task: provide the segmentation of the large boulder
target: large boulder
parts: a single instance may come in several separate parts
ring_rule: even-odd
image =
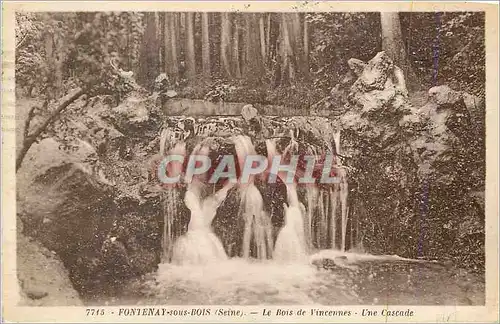
[[[158,264],[161,246],[157,200],[145,201],[140,194],[140,189],[147,180],[147,159],[151,152],[150,137],[140,137],[119,131],[117,121],[124,123],[125,116],[112,110],[112,104],[104,98],[95,98],[85,106],[85,110],[73,115],[72,120],[67,116],[61,116],[61,129],[56,122],[57,134],[33,144],[17,174],[17,192],[18,214],[24,226],[23,234],[34,238],[46,248],[59,256],[64,264],[75,287],[82,295],[91,294],[98,290],[119,289],[123,280],[149,272]],[[151,129],[144,121],[128,115],[131,124]]]
[[[33,240],[18,232],[17,237],[17,275],[19,282],[19,288],[20,297],[19,306],[84,306],[76,290],[74,289],[68,273],[59,257],[57,255]]]
[[[422,256],[437,258],[451,257],[458,262],[466,262],[479,268],[484,267],[484,210],[481,201],[484,196],[484,106],[481,100],[463,92],[456,91],[447,86],[434,87],[423,100],[410,100],[401,71],[383,51],[369,61],[350,60],[349,64],[357,78],[350,90],[347,110],[341,117],[343,153],[351,169],[351,214],[356,216],[354,227],[362,229],[357,239],[376,253],[394,253],[411,257]],[[415,107],[410,102],[427,102],[421,107]]]

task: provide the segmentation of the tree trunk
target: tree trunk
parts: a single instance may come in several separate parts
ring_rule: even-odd
[[[165,65],[164,61],[165,61],[165,26],[165,13],[161,12],[157,12],[155,16],[157,33],[158,45],[158,60],[159,72],[166,72],[166,70],[164,70]]]
[[[202,30],[202,64],[203,76],[206,80],[210,79],[211,75],[210,54],[209,30],[209,17],[207,12],[201,12]]]
[[[260,14],[259,21],[260,41],[261,54],[263,62],[267,61],[266,60],[266,40],[265,31],[264,14]]]
[[[402,69],[406,77],[407,83],[413,90],[418,84],[416,77],[408,58],[403,41],[399,16],[398,12],[381,12],[382,42],[382,48],[389,56],[393,60],[394,64]]]
[[[173,65],[172,67],[173,79],[176,83],[179,79],[179,60],[181,47],[180,44],[180,17],[179,13],[171,13],[171,18],[169,24],[170,31],[172,36],[171,42],[172,52],[172,57]]]
[[[270,43],[271,37],[271,15],[273,14],[269,13],[267,15],[267,21],[266,40],[266,47],[267,45],[266,54],[267,54],[266,61],[267,59],[266,63],[270,63],[268,62],[271,56],[271,41]]]
[[[304,18],[304,26],[301,25],[301,17],[299,13],[281,13],[280,30],[280,44],[281,50],[280,54],[282,62],[281,66],[282,78],[282,83],[290,83],[296,81],[299,76],[307,79],[309,73],[308,52],[309,48],[308,31],[308,27]]]
[[[172,38],[176,37],[172,33],[170,28],[171,26],[172,18],[171,13],[166,12],[164,15],[164,21],[163,25],[164,31],[164,59],[163,61],[164,65],[164,69],[169,79],[172,77],[173,58],[172,57]]]
[[[145,14],[146,26],[140,53],[140,62],[138,80],[139,84],[151,90],[158,73],[158,42],[157,38],[155,12],[149,12]]]
[[[59,50],[57,53],[57,57],[54,61],[55,65],[54,74],[55,93],[54,94],[56,98],[60,96],[62,94],[61,92],[63,88],[63,68],[64,62],[66,58],[66,53],[63,51]],[[54,44],[56,48],[62,48],[63,45],[62,45],[60,40]]]
[[[280,84],[285,84],[295,80],[295,68],[292,60],[294,56],[294,52],[292,47],[291,42],[288,13],[281,13],[280,34],[281,38],[280,43],[280,55],[282,60],[281,69],[281,80]]]
[[[309,68],[310,70],[309,61],[309,28],[306,15],[308,13],[304,14],[303,31],[303,56],[304,54],[303,63],[303,75],[306,80],[309,79]]]
[[[231,31],[231,23],[229,17],[229,12],[221,12],[221,47],[220,52],[222,69],[225,77],[232,78],[229,54],[230,55]]]
[[[51,84],[55,86],[55,73],[54,68],[56,64],[55,60],[54,51],[54,44],[53,33],[46,30],[43,35],[47,66],[49,70],[47,83],[50,87]],[[52,88],[45,94],[47,97],[47,99],[54,99],[55,94]]]
[[[239,31],[238,14],[235,14],[234,17],[233,41],[233,53],[232,57],[234,76],[237,78],[241,78],[240,56],[238,55],[240,54],[239,49],[239,39],[240,35]]]
[[[165,13],[165,70],[170,80],[173,82],[177,81],[179,72],[178,65],[178,57],[177,53],[178,49],[177,42],[178,42],[176,30],[176,13]]]
[[[290,61],[293,65],[293,69],[296,74],[300,72],[300,75],[303,76],[307,73],[304,59],[303,39],[302,35],[303,29],[301,26],[301,18],[299,13],[291,13],[289,17],[289,23],[290,43],[292,50],[293,54]]]
[[[260,39],[259,33],[257,33],[259,26],[257,17],[257,13],[250,13],[245,15],[246,21],[245,44],[245,78],[249,81],[254,84],[260,84],[262,81],[262,77],[265,72],[263,63],[263,59],[261,55],[260,44],[261,44]]]
[[[195,60],[194,37],[194,12],[186,12],[185,15],[185,43],[186,41],[185,48],[185,52],[186,58],[185,56],[186,66],[186,75],[187,79],[192,80],[196,77],[196,64]]]

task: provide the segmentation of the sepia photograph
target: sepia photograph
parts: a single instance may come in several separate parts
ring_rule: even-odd
[[[313,321],[360,316],[409,320],[414,314],[413,306],[486,306],[487,297],[486,111],[499,108],[487,105],[486,15],[484,10],[381,10],[334,11],[317,8],[313,2],[289,4],[285,10],[264,10],[249,2],[241,11],[227,8],[170,10],[166,2],[163,10],[125,10],[116,5],[110,10],[29,10],[29,5],[14,12],[12,110],[7,115],[2,101],[2,140],[9,132],[16,142],[10,153],[13,178],[12,208],[14,265],[9,303],[22,307],[84,306],[81,316],[97,317],[116,305],[115,316],[171,316],[168,321],[203,315],[231,317],[266,316],[265,308],[255,308],[255,315],[236,306],[280,306],[271,312],[276,320],[302,314],[291,306],[307,307],[302,315]],[[349,308],[355,306],[395,306],[390,308]],[[498,228],[489,231],[497,245]],[[167,306],[190,306],[183,308],[158,308]]]

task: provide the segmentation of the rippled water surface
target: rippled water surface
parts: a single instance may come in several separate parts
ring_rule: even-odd
[[[430,262],[417,262],[390,256],[376,256],[325,251],[326,253],[314,255],[308,264],[280,264],[273,260],[259,261],[235,259],[199,266],[184,266],[169,264],[160,264],[158,271],[130,285],[120,297],[110,297],[105,299],[106,303],[111,305],[122,304],[149,305],[153,304],[174,305],[243,305],[274,304],[329,305],[382,304],[401,305],[484,305],[484,282],[481,277],[452,267]],[[101,300],[88,301],[90,304],[102,302]]]

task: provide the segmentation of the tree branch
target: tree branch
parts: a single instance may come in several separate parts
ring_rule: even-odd
[[[28,136],[30,124],[34,116],[34,110],[38,107],[34,106],[29,110],[28,115],[25,121],[23,137],[23,139],[26,139]]]
[[[26,32],[23,37],[16,46],[15,49],[18,49],[23,43],[26,39],[29,33],[30,32]]]
[[[31,146],[42,133],[46,130],[47,126],[53,122],[60,114],[64,109],[81,96],[85,91],[81,88],[76,88],[72,94],[68,94],[59,105],[41,125],[31,134],[25,137],[23,142],[23,146],[16,158],[16,172],[18,171],[25,156]]]

